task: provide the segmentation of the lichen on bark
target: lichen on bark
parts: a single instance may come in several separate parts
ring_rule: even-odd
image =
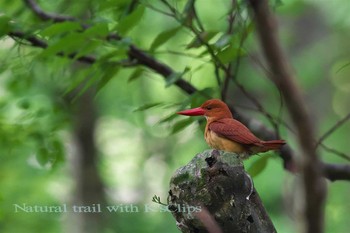
[[[265,232],[272,233],[276,231],[270,219],[265,210],[249,176],[244,169],[243,163],[238,154],[215,150],[207,150],[202,153],[198,154],[186,165],[178,169],[171,178],[169,195],[168,200],[170,209],[177,222],[178,228],[185,233],[195,233],[208,232],[208,223],[199,215],[203,211],[207,212],[214,222],[220,228],[222,232],[247,232],[251,233],[256,232],[263,233]]]

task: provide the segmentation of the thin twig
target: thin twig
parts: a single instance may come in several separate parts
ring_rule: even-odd
[[[45,21],[52,21],[56,23],[70,21],[78,22],[79,21],[77,18],[70,16],[65,16],[57,14],[51,13],[46,12],[41,9],[39,5],[33,0],[23,0],[34,13],[41,19]],[[121,36],[118,36],[120,35],[113,33],[111,33],[105,37],[108,40],[121,40]],[[80,23],[80,24],[83,29],[87,29],[91,26],[90,25],[82,23]]]
[[[141,4],[142,4],[146,7],[154,11],[170,17],[174,17],[175,16],[171,13],[166,12],[157,8],[150,4],[149,3],[141,2]]]
[[[229,85],[232,74],[231,73],[233,64],[232,63],[234,62],[230,62],[228,65],[228,69],[227,67],[225,74],[225,78],[221,89],[221,97],[223,101],[226,101],[228,96]],[[235,8],[238,7],[236,0],[232,0],[231,5],[231,9],[227,19],[228,20],[228,24],[227,35],[232,35],[233,33],[233,26],[235,21],[236,15]],[[237,57],[236,61],[237,67],[239,64],[240,56]],[[238,71],[238,68],[234,70]]]
[[[205,41],[202,37],[202,32],[204,31],[201,31],[195,28],[192,23],[184,23],[181,18],[179,18],[180,13],[167,1],[165,0],[161,0],[162,3],[169,8],[169,10],[174,14],[171,16],[181,24],[191,30],[192,32],[200,42],[200,43],[206,47],[206,49],[210,55],[214,63],[215,77],[217,82],[219,86],[221,86],[221,82],[220,78],[219,71],[220,68],[226,72],[227,68],[221,61],[218,57],[214,50],[207,41]],[[197,16],[197,21],[199,21],[200,22],[198,17]]]
[[[315,146],[317,147],[328,137],[334,132],[342,125],[347,121],[350,119],[350,113],[348,113],[345,117],[341,119],[333,126],[322,135],[318,140]]]
[[[161,0],[161,2],[167,6],[173,14],[173,17],[177,18],[178,16],[178,11],[169,3],[165,0]]]
[[[167,50],[163,51],[165,50],[158,50],[152,54],[171,54],[175,55],[182,56],[190,58],[194,58],[200,60],[205,63],[209,63],[211,61],[209,60],[205,60],[207,59],[203,58],[199,55],[191,54],[189,53],[176,51],[167,49]]]
[[[185,26],[193,32],[198,40],[204,45],[211,56],[216,65],[217,65],[224,70],[228,69],[227,68],[220,60],[215,53],[215,52],[208,42],[204,41],[202,37],[201,32],[196,29],[193,25],[186,25],[185,23],[184,27]],[[178,16],[179,14],[177,10],[169,3],[165,0],[161,0],[173,13],[175,18],[178,22],[182,24],[181,20]]]
[[[190,6],[190,10],[194,17],[194,18],[196,21],[201,32],[204,32],[205,30],[205,29],[202,22],[201,21],[197,13],[195,5],[195,0],[192,0],[189,2]]]
[[[348,161],[350,161],[350,156],[333,148],[331,148],[327,146],[323,143],[321,143],[319,144],[321,148],[322,148],[328,152],[332,153]]]

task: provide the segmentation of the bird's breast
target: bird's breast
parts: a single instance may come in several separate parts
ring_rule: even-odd
[[[243,153],[247,152],[247,149],[243,146],[240,144],[236,142],[223,137],[221,137],[211,130],[209,129],[208,128],[205,132],[205,139],[208,145],[213,148],[215,149],[222,150],[229,152],[239,153]]]

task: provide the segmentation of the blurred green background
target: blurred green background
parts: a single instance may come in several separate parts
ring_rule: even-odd
[[[194,33],[164,13],[170,10],[159,1],[96,0],[84,1],[40,1],[36,3],[45,11],[78,17],[82,22],[58,24],[38,19],[25,3],[31,1],[0,1],[0,229],[0,233],[53,232],[178,232],[175,221],[170,213],[157,211],[157,204],[151,201],[154,194],[166,202],[169,180],[175,170],[189,162],[194,155],[208,148],[196,119],[189,120],[173,113],[183,108],[197,106],[207,98],[199,93],[189,95],[151,70],[136,64],[128,64],[126,52],[131,42],[177,72],[184,73],[182,77],[208,96],[220,98],[220,86],[215,77],[213,62],[203,46],[193,46]],[[318,0],[269,1],[278,18],[281,41],[304,91],[319,137],[350,111],[350,5],[347,0],[322,1]],[[277,154],[270,153],[267,160],[263,159],[266,155],[256,156],[245,162],[246,168],[261,172],[254,177],[254,183],[278,232],[290,233],[299,231],[300,209],[298,178],[285,171]],[[249,24],[249,14],[244,1],[237,1],[240,8],[236,25],[237,35],[230,38],[232,44],[237,44],[243,29],[249,30],[243,46],[235,56],[226,56],[223,50],[219,51],[224,62],[240,59],[237,80],[274,116],[280,116],[288,125],[289,119],[276,88],[266,76],[265,67],[253,29]],[[326,211],[326,232],[347,232],[350,226],[348,220],[350,187],[348,182],[329,183]],[[218,43],[227,27],[227,17],[232,1],[222,0],[213,2],[197,0],[195,6],[204,28],[213,34],[210,44]],[[241,112],[272,127],[266,117],[254,108],[254,104],[232,83],[229,88],[227,101],[233,102]],[[343,152],[348,150],[350,124],[346,123],[324,141],[325,145]],[[70,211],[65,213],[16,212],[15,205],[67,206]],[[9,32],[19,30],[48,41],[49,48],[44,50],[30,46],[28,41],[9,37]],[[93,65],[83,64],[66,57],[54,56],[63,49],[68,54],[76,50],[81,55],[92,55],[100,59]],[[71,212],[72,205],[86,205],[101,204],[104,213],[86,214]],[[298,152],[294,131],[280,125],[281,136]],[[126,207],[131,204],[138,207],[140,211],[108,213],[106,206],[118,205]],[[345,159],[320,149],[319,154],[325,162],[347,163]],[[102,38],[114,31],[122,32],[123,40],[110,42]],[[174,8],[182,11],[188,1],[168,1]],[[80,23],[95,25],[88,33],[78,33]],[[155,211],[145,212],[145,204],[153,207]]]

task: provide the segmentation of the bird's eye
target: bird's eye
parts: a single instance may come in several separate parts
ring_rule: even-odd
[[[211,110],[213,108],[211,106],[207,106],[206,108],[207,110]]]

